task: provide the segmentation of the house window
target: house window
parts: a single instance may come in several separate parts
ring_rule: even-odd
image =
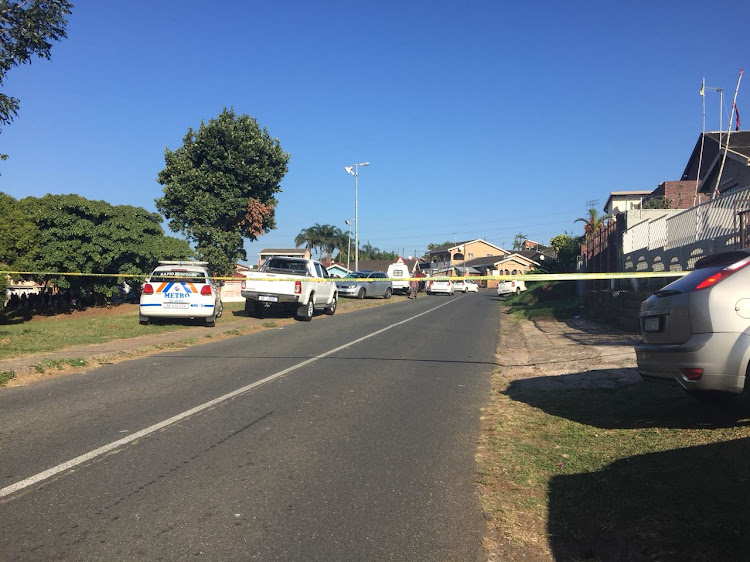
[[[470,252],[469,251],[468,256],[469,258],[473,258],[474,256],[474,254]]]

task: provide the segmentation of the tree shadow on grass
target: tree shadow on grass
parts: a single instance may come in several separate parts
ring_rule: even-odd
[[[639,454],[613,462],[601,470],[552,477],[549,483],[548,535],[555,560],[746,560],[750,551],[750,439],[746,438],[750,412],[743,401],[731,401],[722,405],[708,405],[696,401],[675,385],[637,382],[622,369],[620,379],[605,370],[516,380],[505,391],[506,395],[555,416],[601,429],[687,429],[670,441],[686,444],[663,452]],[[622,439],[648,439],[647,434],[623,433]],[[706,440],[715,439],[714,443],[689,446],[691,438]],[[692,430],[709,431],[699,435]],[[611,383],[605,389],[602,381]]]
[[[743,438],[707,445],[688,447],[663,452],[640,455],[617,461],[597,472],[553,477],[549,485],[549,516],[548,533],[555,560],[615,560],[619,561],[662,560],[747,560],[750,549],[750,439]]]
[[[695,429],[704,428],[745,426],[750,425],[750,408],[745,401],[731,399],[723,402],[705,403],[697,401],[675,384],[641,381],[635,368],[594,370],[564,375],[536,377],[514,380],[503,393],[514,400],[526,403],[549,414],[603,429],[644,428],[654,427]]]

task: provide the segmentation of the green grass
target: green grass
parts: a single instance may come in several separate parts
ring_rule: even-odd
[[[5,319],[6,323],[0,324],[0,359],[58,350],[70,346],[103,343],[117,339],[123,339],[188,329],[199,324],[183,321],[152,323],[144,326],[139,324],[137,306],[121,306],[99,316],[98,311],[58,315],[53,317],[34,317],[29,320],[23,320],[15,318]],[[239,319],[232,312],[243,310],[244,303],[227,303],[224,308],[224,314],[217,321],[217,327]]]
[[[507,525],[543,522],[538,531],[549,537],[556,559],[666,559],[675,560],[744,559],[750,542],[745,531],[750,509],[746,501],[750,491],[750,411],[741,405],[719,408],[703,407],[677,388],[651,384],[636,384],[614,390],[539,391],[517,380],[501,391],[496,413],[501,419],[486,436],[483,444],[494,463],[484,463],[483,473],[494,472],[506,484],[487,497],[485,508]]]
[[[493,378],[493,402],[484,411],[485,425],[480,447],[479,464],[483,509],[490,515],[496,530],[512,544],[531,549],[538,545],[550,546],[554,560],[745,560],[750,542],[746,524],[750,517],[750,411],[750,405],[739,401],[710,405],[699,403],[674,385],[641,382],[612,389],[544,389],[525,377],[513,380],[504,377],[501,369]],[[564,302],[564,289],[551,287],[540,294],[536,288],[506,301],[514,315],[524,318],[551,317],[564,318],[576,308]],[[533,342],[529,342],[529,351],[533,356]]]
[[[9,381],[15,379],[16,375],[14,371],[10,370],[11,371],[0,371],[0,386],[5,386]]]
[[[557,282],[541,283],[527,282],[528,290],[517,295],[511,295],[504,300],[504,304],[510,306],[512,315],[528,319],[541,318],[547,318],[564,319],[571,318],[581,313],[583,303],[583,299],[575,295],[575,284],[570,282]]]
[[[67,358],[63,359],[51,359],[45,360],[34,366],[35,371],[39,373],[44,373],[50,370],[62,370],[68,367],[82,367],[88,364],[86,360],[82,358]]]

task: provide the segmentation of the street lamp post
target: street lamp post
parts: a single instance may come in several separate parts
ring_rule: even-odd
[[[345,220],[345,224],[349,226],[348,246],[347,257],[347,270],[349,270],[350,261],[351,243],[351,230],[352,232],[351,223],[356,219],[351,219]]]
[[[355,180],[355,257],[355,270],[359,271],[358,264],[358,255],[359,251],[358,234],[358,224],[359,226],[358,217],[358,167],[369,166],[369,162],[361,162],[345,167],[346,172],[354,176]]]

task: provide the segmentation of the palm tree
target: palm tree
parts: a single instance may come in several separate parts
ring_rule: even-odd
[[[326,259],[330,264],[333,251],[340,248],[339,245],[343,235],[343,233],[340,228],[332,225],[321,225],[319,232],[321,247],[326,253]]]
[[[300,230],[300,232],[295,238],[294,242],[296,247],[298,248],[304,245],[306,249],[311,250],[311,252],[314,247],[314,243],[313,241],[314,233],[311,227]]]
[[[590,208],[588,211],[589,215],[588,218],[578,218],[573,222],[582,222],[585,224],[584,229],[586,240],[590,240],[594,233],[602,229],[605,221],[611,218],[611,214],[606,214],[600,217],[598,215],[596,208]]]
[[[319,258],[323,258],[324,251],[326,255],[326,259],[330,262],[333,251],[341,248],[341,240],[346,239],[343,232],[338,227],[331,225],[322,225],[316,222],[313,226],[303,229],[295,238],[295,247],[305,246],[308,249],[317,251]]]

